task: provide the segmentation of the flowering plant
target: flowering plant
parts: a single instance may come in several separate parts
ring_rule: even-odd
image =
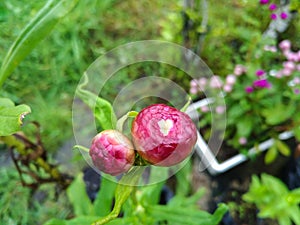
[[[243,65],[239,64],[234,67],[234,71],[223,78],[217,75],[212,76],[210,79],[204,78],[197,80],[191,80],[190,94],[198,94],[208,88],[220,89],[225,99],[227,110],[227,128],[225,133],[225,137],[229,145],[243,152],[245,150],[257,145],[261,141],[271,138],[275,139],[275,143],[268,151],[265,160],[268,163],[272,162],[278,153],[288,156],[290,151],[286,144],[278,139],[278,135],[284,131],[293,131],[296,138],[300,140],[300,100],[300,50],[293,50],[292,43],[288,40],[283,40],[277,45],[263,45],[256,50],[255,55],[255,60]],[[200,125],[203,127],[211,125],[211,117],[209,111],[209,106],[204,106],[200,109],[203,115]],[[214,109],[217,115],[225,113],[225,107],[215,106]]]

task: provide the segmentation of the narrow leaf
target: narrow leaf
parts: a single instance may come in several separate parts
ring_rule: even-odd
[[[62,18],[75,6],[78,0],[50,0],[37,14],[28,24],[17,38],[11,47],[4,59],[0,71],[0,88],[4,82],[7,78],[19,64],[32,50],[37,44],[47,36],[58,22]]]
[[[265,164],[269,164],[273,162],[276,158],[278,154],[278,153],[277,149],[275,145],[272,145],[268,150],[266,154],[264,159],[265,163]]]
[[[278,139],[274,141],[276,142],[275,143],[280,153],[285,156],[289,156],[291,153],[290,149],[287,144],[286,144],[282,141]]]

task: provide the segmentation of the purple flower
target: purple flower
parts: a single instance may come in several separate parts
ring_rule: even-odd
[[[251,93],[255,90],[254,89],[252,86],[247,86],[245,89],[245,90],[247,93]]]
[[[286,12],[282,12],[280,15],[281,19],[283,19],[284,20],[288,18],[288,14]]]
[[[273,3],[271,3],[269,7],[269,10],[273,11],[277,9],[277,5]]]
[[[269,0],[260,0],[260,4],[264,5],[262,4],[268,4],[269,2]]]
[[[261,80],[257,80],[253,82],[253,86],[257,88],[270,88],[271,86],[271,84],[265,79],[259,79]]]
[[[274,13],[273,12],[270,16],[270,17],[272,20],[276,20],[277,19],[277,15]]]
[[[265,73],[265,71],[261,69],[260,69],[256,71],[256,76],[258,76],[259,77],[264,75]]]
[[[295,90],[294,88],[294,93],[298,95],[299,93],[300,95],[300,89],[296,88]]]

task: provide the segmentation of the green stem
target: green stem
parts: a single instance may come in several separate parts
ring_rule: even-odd
[[[105,217],[98,220],[91,224],[94,225],[101,225],[105,224],[114,219],[118,216],[121,210],[122,206],[126,201],[130,195],[135,189],[135,187],[144,171],[144,167],[133,167],[130,171],[123,176],[121,180],[120,180],[115,192],[115,204],[113,209],[110,214],[109,214]]]

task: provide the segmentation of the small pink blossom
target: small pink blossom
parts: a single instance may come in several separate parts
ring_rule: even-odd
[[[271,84],[265,79],[259,79],[261,80],[257,80],[253,82],[253,86],[257,88],[270,88],[271,86]]]
[[[282,70],[282,74],[285,76],[290,76],[291,75],[293,71],[292,70],[288,68],[285,68]]]
[[[300,84],[300,78],[299,77],[295,77],[293,80],[293,83],[296,84]]]
[[[285,61],[287,62],[283,62],[283,67],[286,69],[292,70],[296,69],[296,67],[295,63],[294,63],[290,61]]]
[[[226,108],[223,106],[217,106],[216,109],[215,109],[217,114],[223,114],[225,112]]]
[[[277,5],[273,3],[271,3],[269,7],[269,10],[273,11],[277,9]]]
[[[286,12],[282,12],[280,15],[281,19],[283,19],[284,20],[288,18],[288,14]]]
[[[281,70],[277,71],[277,72],[275,76],[277,78],[282,78],[283,75]]]
[[[299,59],[298,54],[293,52],[289,52],[286,54],[286,58],[290,61],[292,61],[297,62]]]
[[[245,66],[238,64],[237,64],[234,69],[234,75],[239,76],[243,74],[247,71]]]
[[[205,90],[206,88],[207,82],[207,78],[203,77],[201,77],[200,79],[199,77],[198,83],[200,87],[201,90]]]
[[[265,45],[264,48],[265,51],[273,52],[277,52],[277,50],[276,46],[273,46]]]
[[[260,77],[264,75],[265,75],[265,71],[261,69],[260,69],[256,71],[256,76]]]
[[[247,138],[245,137],[240,137],[239,140],[239,144],[244,145],[247,143]]]
[[[223,83],[219,76],[218,75],[214,75],[213,77],[212,75],[210,82],[210,86],[213,88],[221,88],[223,84]]]
[[[296,88],[295,90],[294,88],[294,93],[298,95],[299,93],[300,95],[300,89]]]
[[[279,48],[284,51],[285,50],[290,50],[291,46],[291,42],[288,40],[284,40],[279,43]]]
[[[233,75],[231,74],[227,76],[226,79],[226,84],[233,85],[236,81],[236,77]]]
[[[276,20],[277,19],[277,15],[274,13],[273,12],[270,16],[270,17],[272,20]]]
[[[197,80],[192,80],[190,81],[190,85],[193,89],[193,87],[197,88],[198,87],[198,83]]]
[[[232,85],[230,84],[225,84],[223,88],[224,91],[227,92],[231,92],[232,90]]]
[[[254,90],[255,89],[251,86],[247,86],[245,89],[246,93],[252,93]]]
[[[201,112],[204,112],[205,113],[210,111],[209,107],[207,105],[203,105],[205,106],[200,107]]]
[[[193,94],[197,94],[198,92],[198,88],[196,87],[191,87],[190,89],[190,93]]]

